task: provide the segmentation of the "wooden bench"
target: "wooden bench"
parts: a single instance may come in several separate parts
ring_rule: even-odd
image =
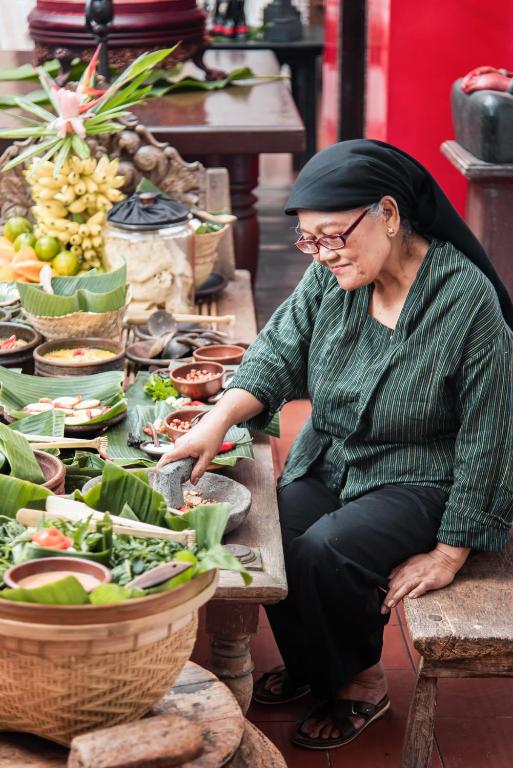
[[[415,691],[411,702],[400,768],[429,768],[432,750],[438,678],[489,677],[513,677],[513,536],[507,548],[500,554],[482,553],[470,558],[452,584],[445,589],[431,592],[418,599],[404,601],[406,620],[415,647],[421,656]]]

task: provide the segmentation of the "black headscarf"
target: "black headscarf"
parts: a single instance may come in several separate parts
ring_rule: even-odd
[[[473,262],[485,274],[495,287],[504,317],[509,326],[513,328],[513,306],[508,293],[481,245],[429,172],[416,160],[405,152],[389,144],[375,140],[359,139],[341,142],[324,149],[308,161],[299,174],[285,206],[285,214],[294,215],[300,209],[324,211],[342,211],[377,203],[384,195],[390,195],[396,200],[401,216],[410,221],[414,228],[421,234],[450,242]]]

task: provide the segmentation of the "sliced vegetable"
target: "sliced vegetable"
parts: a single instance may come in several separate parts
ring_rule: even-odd
[[[60,550],[65,550],[70,548],[72,544],[71,540],[55,527],[40,529],[32,536],[32,541],[42,547]]]

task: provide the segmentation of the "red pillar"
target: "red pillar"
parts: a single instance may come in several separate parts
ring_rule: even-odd
[[[431,171],[458,209],[463,213],[466,188],[465,181],[440,153],[440,142],[454,137],[451,118],[450,91],[453,81],[476,66],[489,65],[513,70],[513,14],[510,0],[495,0],[486,3],[481,0],[428,0],[422,3],[409,0],[368,0],[368,32],[366,98],[366,136],[391,142],[413,155]]]

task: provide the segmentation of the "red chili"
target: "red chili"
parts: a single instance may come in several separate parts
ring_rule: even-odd
[[[229,441],[227,441],[222,443],[218,451],[218,453],[223,453],[228,452],[234,449],[235,447],[235,442]]]
[[[205,404],[204,402],[197,400],[193,400],[188,403],[187,402],[187,407],[192,406],[204,406]]]

